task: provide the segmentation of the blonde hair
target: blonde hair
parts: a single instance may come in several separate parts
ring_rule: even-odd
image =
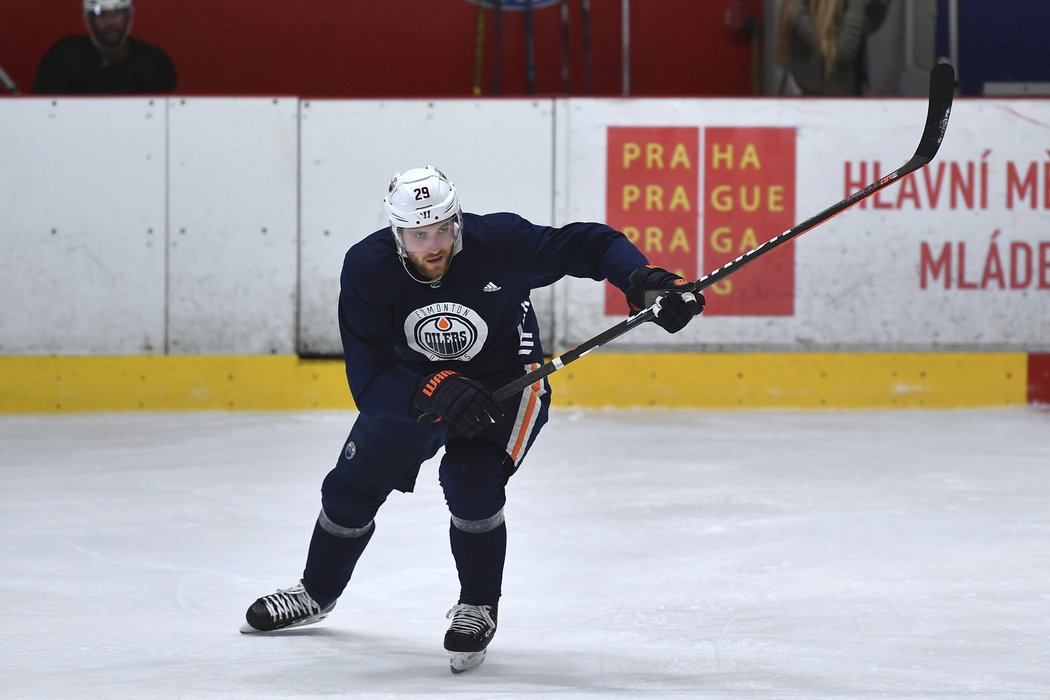
[[[825,75],[830,76],[834,67],[837,50],[837,35],[846,0],[809,0],[810,13],[814,22],[819,50],[824,62]],[[791,24],[800,7],[802,0],[783,0],[779,18],[779,31],[778,56],[785,65],[789,62]]]

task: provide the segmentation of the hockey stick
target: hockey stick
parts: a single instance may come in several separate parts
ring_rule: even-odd
[[[928,109],[925,127],[915,154],[900,168],[848,196],[844,199],[745,253],[695,282],[695,290],[700,291],[729,276],[747,264],[794,238],[816,227],[889,185],[920,169],[933,160],[943,139],[951,110],[955,83],[955,74],[951,64],[939,64],[931,70]],[[495,391],[494,396],[497,401],[504,400],[616,338],[656,318],[660,310],[660,298],[637,314],[622,321]]]

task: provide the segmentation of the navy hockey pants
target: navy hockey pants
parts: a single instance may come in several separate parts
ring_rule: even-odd
[[[444,444],[445,450],[439,469],[439,478],[451,517],[450,542],[461,584],[460,603],[495,604],[500,596],[506,548],[506,526],[503,519],[506,482],[519,466],[548,417],[549,398],[544,382],[503,404],[508,418],[471,439],[449,434],[441,424],[425,424],[359,415],[334,469],[325,478],[322,487],[322,509],[314,528],[303,577],[305,589],[322,606],[340,597],[374,531],[376,513],[393,490],[412,492],[422,462],[432,458]]]

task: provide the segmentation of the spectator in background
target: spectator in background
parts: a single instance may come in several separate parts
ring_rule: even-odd
[[[780,61],[786,68],[785,81],[789,72],[803,95],[853,96],[861,95],[867,80],[865,61],[866,37],[884,22],[890,0],[783,0],[779,18],[777,51]]]
[[[33,89],[36,94],[118,94],[139,93],[152,94],[173,92],[177,79],[175,69],[168,55],[161,49],[130,37],[133,18],[132,0],[82,0],[84,18],[89,34],[68,36],[58,41],[47,53],[40,62]]]

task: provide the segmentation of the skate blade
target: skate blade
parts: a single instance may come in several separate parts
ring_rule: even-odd
[[[260,630],[251,626],[246,622],[242,624],[239,631],[243,634],[266,634],[317,623],[327,618],[328,612],[307,618],[298,622],[277,628],[273,630]]]
[[[486,650],[476,652],[450,652],[450,669],[453,674],[459,674],[477,667],[481,665],[485,658]]]

